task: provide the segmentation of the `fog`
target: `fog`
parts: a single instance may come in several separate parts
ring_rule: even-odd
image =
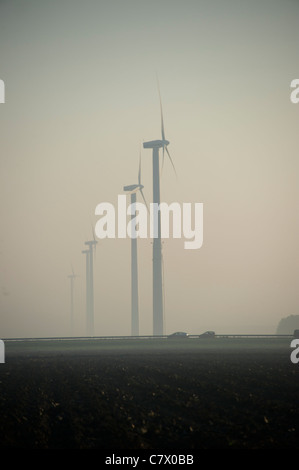
[[[143,142],[161,138],[160,109],[156,78],[158,74],[163,105],[165,132],[178,177],[166,157],[161,178],[161,202],[203,203],[203,246],[196,250],[184,250],[184,239],[164,239],[163,246],[165,303],[165,332],[184,331],[195,334],[214,329],[215,333],[274,334],[281,318],[298,312],[298,199],[298,132],[299,106],[290,102],[290,82],[299,75],[299,3],[294,1],[259,0],[247,1],[154,0],[150,2],[129,0],[56,0],[0,0],[0,78],[5,82],[5,103],[0,105],[1,218],[0,253],[0,338],[70,335],[70,276],[72,267],[77,275],[74,286],[75,335],[85,335],[85,241],[92,239],[92,228],[98,220],[94,210],[101,201],[117,205],[118,195],[123,194],[123,186],[137,183],[140,151],[142,164],[142,182],[147,202],[152,202],[152,152],[142,147]],[[94,269],[95,309],[95,335],[130,335],[130,239],[98,239]],[[152,239],[138,239],[140,335],[152,334]]]

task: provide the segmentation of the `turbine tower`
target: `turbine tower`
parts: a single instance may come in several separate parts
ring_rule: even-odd
[[[84,242],[90,248],[81,252],[86,255],[86,328],[87,336],[94,336],[94,293],[93,270],[93,260],[94,248],[96,248],[97,241],[96,241],[93,232],[93,240]]]
[[[139,336],[139,310],[138,287],[138,273],[137,250],[137,238],[132,233],[131,240],[131,336]],[[141,183],[141,156],[139,161],[138,184],[124,186],[123,190],[130,194],[131,194],[131,205],[136,204],[137,193],[139,190],[147,208],[147,204],[143,192],[144,187]],[[136,216],[132,215],[131,220]]]
[[[72,271],[72,274],[67,277],[70,279],[70,316],[71,332],[71,336],[73,336],[74,330],[74,298],[73,300],[74,294],[74,281],[76,277],[78,277],[74,272],[73,267],[71,267]]]
[[[154,230],[153,253],[153,335],[163,335],[164,333],[163,285],[162,262],[161,226],[161,218],[160,209],[157,212],[157,217],[154,217]],[[145,149],[152,149],[153,173],[153,202],[159,209],[160,201],[160,180],[159,149],[163,147],[163,159],[162,164],[164,164],[164,151],[166,150],[168,156],[175,172],[175,168],[167,147],[169,145],[169,141],[165,139],[165,134],[163,116],[161,97],[158,83],[159,99],[160,99],[161,129],[162,139],[142,143]]]
[[[94,293],[93,270],[93,259],[94,249],[97,243],[98,242],[94,239],[95,240],[85,242],[86,245],[89,246],[88,254],[89,258],[89,314],[87,318],[87,335],[90,336],[94,336]]]
[[[90,250],[83,250],[81,254],[85,254],[86,258],[86,332],[87,336],[91,336],[90,325],[90,316],[91,318],[90,311],[90,264],[89,260],[90,254]]]

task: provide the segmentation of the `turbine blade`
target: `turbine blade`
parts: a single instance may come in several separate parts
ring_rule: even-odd
[[[140,186],[141,182],[141,154],[140,152],[139,160],[139,164],[138,179],[138,183]]]
[[[95,242],[94,245],[90,245],[91,252],[91,256],[93,256],[93,254],[96,261],[96,250],[97,242],[95,238],[95,233],[93,224],[91,224],[92,228],[93,241]],[[93,249],[94,246],[94,251]]]
[[[92,230],[93,240],[96,241],[95,238],[95,234],[93,224],[91,224]]]
[[[162,104],[160,104],[161,110],[161,128],[162,140],[165,140],[165,136],[164,125],[163,117]]]
[[[157,81],[159,97],[160,105],[161,123],[161,130],[162,140],[165,140],[165,134],[164,125],[163,114],[162,103],[160,89],[158,77],[157,76]]]
[[[162,160],[161,171],[161,177],[163,173],[164,163],[165,153],[164,149],[165,151],[165,146],[163,146]]]
[[[148,213],[149,213],[149,209],[147,203],[143,192],[141,188],[140,191],[140,192],[145,203]]]
[[[177,173],[172,159],[168,150],[167,146],[165,146],[166,150],[167,153],[173,168],[176,175],[177,177]]]

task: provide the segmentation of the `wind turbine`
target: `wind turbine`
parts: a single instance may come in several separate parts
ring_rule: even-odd
[[[70,312],[71,330],[71,335],[73,335],[74,331],[74,303],[73,299],[74,293],[74,281],[76,277],[79,277],[74,273],[73,266],[71,266],[72,272],[72,274],[67,277],[70,279]]]
[[[138,273],[137,250],[137,238],[131,235],[131,336],[139,336],[139,311],[138,288]],[[144,187],[141,183],[141,156],[139,159],[138,184],[129,185],[122,188],[129,194],[131,194],[131,205],[136,204],[137,194],[138,190],[140,192],[147,208],[148,209],[146,201],[143,192]],[[131,220],[136,216],[132,215]]]
[[[97,243],[93,232],[93,240],[84,242],[90,248],[81,252],[86,255],[86,317],[87,325],[86,323],[87,332],[87,336],[94,336],[94,294],[93,271],[93,259],[94,249]]]
[[[154,217],[154,233],[155,235],[153,243],[153,335],[164,335],[163,307],[163,286],[162,263],[161,227],[161,217],[160,210],[158,210],[157,217]],[[169,141],[165,137],[165,133],[163,115],[162,104],[159,86],[158,82],[158,89],[160,102],[161,124],[161,140],[156,140],[142,143],[145,149],[152,149],[153,173],[153,202],[159,209],[160,201],[160,177],[159,154],[159,149],[163,147],[162,162],[162,166],[164,162],[164,152],[166,151],[167,154],[174,170],[176,172],[172,159],[168,150]]]
[[[86,332],[89,337],[91,335],[90,320],[91,315],[90,314],[90,264],[89,260],[90,254],[90,250],[83,250],[81,254],[85,254],[86,258]]]

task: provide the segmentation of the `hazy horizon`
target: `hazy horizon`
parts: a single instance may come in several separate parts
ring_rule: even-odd
[[[161,202],[203,203],[203,246],[197,250],[184,250],[184,240],[163,240],[165,296],[165,332],[184,331],[194,335],[211,329],[218,333],[273,334],[282,317],[299,314],[298,284],[299,272],[298,241],[298,128],[299,106],[290,102],[290,82],[298,77],[299,3],[289,0],[236,1],[162,0],[149,2],[133,0],[96,1],[0,0],[0,78],[5,82],[5,104],[0,104],[1,191],[0,282],[0,338],[17,337],[67,336],[70,331],[70,283],[71,265],[78,276],[75,281],[75,335],[85,335],[85,241],[92,238],[92,227],[98,220],[94,210],[101,201],[116,204],[124,186],[137,183],[140,150],[142,161],[142,181],[147,202],[152,202],[152,152],[142,148],[142,142],[161,138],[159,98],[156,79],[158,74],[163,105],[165,131],[178,179],[166,157],[161,178]],[[129,335],[131,326],[130,281],[130,239],[101,239],[97,246],[94,275],[95,301],[95,335]],[[140,335],[152,334],[152,239],[138,239]]]

